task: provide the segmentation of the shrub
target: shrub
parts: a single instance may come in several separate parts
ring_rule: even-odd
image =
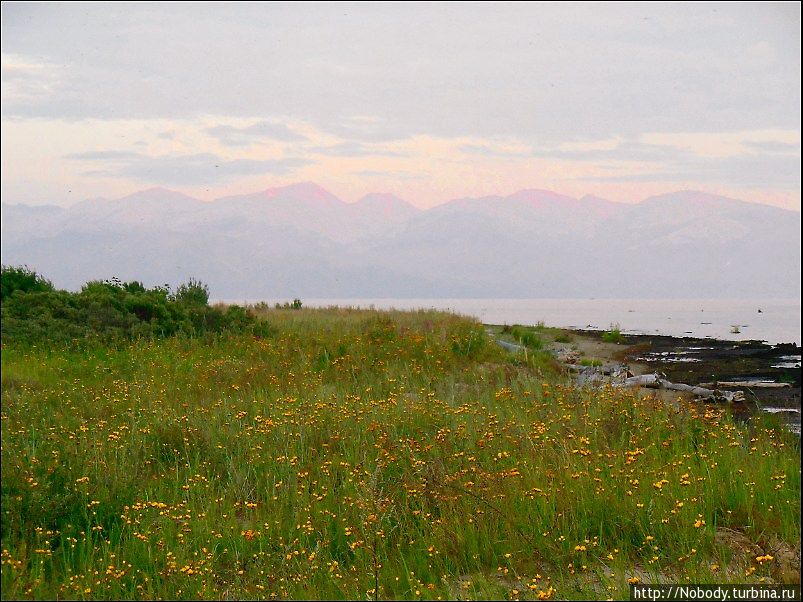
[[[621,332],[619,324],[613,325],[612,323],[609,330],[602,333],[601,337],[604,342],[614,343],[619,344],[624,342],[624,338]]]
[[[147,288],[139,281],[123,282],[116,278],[88,282],[76,293],[55,290],[49,282],[26,268],[9,268],[3,267],[2,337],[4,341],[11,340],[32,342],[45,341],[68,343],[89,338],[105,340],[164,337],[179,334],[194,336],[232,332],[237,333],[250,332],[259,336],[269,336],[271,328],[240,306],[210,307],[208,303],[209,289],[204,283],[193,279],[178,287],[174,296],[167,285]]]
[[[207,306],[209,298],[209,290],[208,286],[197,280],[191,278],[187,283],[179,285],[174,296],[176,301],[190,305],[196,305]]]
[[[544,344],[543,340],[530,328],[516,325],[510,328],[510,333],[518,340],[521,345],[533,350],[539,350],[543,348]]]
[[[477,358],[486,345],[486,335],[482,325],[467,322],[458,326],[454,331],[451,344],[452,352],[456,355],[463,356],[474,359]]]
[[[25,266],[16,267],[3,265],[0,272],[0,300],[4,301],[16,291],[27,292],[45,292],[54,290],[52,283],[41,276],[34,271]]]
[[[276,309],[285,309],[300,310],[303,304],[301,300],[295,297],[292,302],[278,303],[274,304]]]

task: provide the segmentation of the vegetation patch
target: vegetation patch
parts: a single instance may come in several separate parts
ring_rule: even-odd
[[[471,599],[627,598],[632,580],[722,583],[800,582],[800,441],[769,416],[746,426],[732,419],[725,407],[665,403],[622,390],[576,390],[559,377],[492,344],[480,323],[445,313],[263,308],[234,310],[249,327],[217,330],[214,336],[131,336],[125,326],[92,329],[97,335],[81,346],[29,344],[27,337],[4,337],[2,431],[2,589],[4,598],[89,599]],[[130,302],[149,293],[111,282],[94,287],[113,318],[137,314]],[[7,297],[17,304],[23,295],[63,295],[57,291],[14,290]],[[164,308],[184,303],[172,295],[150,291]],[[40,312],[15,309],[14,317],[41,323]],[[250,327],[270,323],[272,336],[253,336]],[[67,321],[87,330],[87,320]]]
[[[619,344],[625,342],[625,339],[621,332],[620,328],[618,324],[614,325],[611,325],[610,329],[602,333],[601,338],[604,342]]]
[[[539,334],[544,328],[542,323],[534,327],[520,326],[522,325],[505,326],[502,332],[510,335],[520,344],[531,350],[537,351],[544,348],[544,340]]]
[[[116,278],[89,282],[78,292],[58,290],[46,279],[25,267],[3,266],[0,275],[2,294],[2,342],[82,344],[89,340],[105,342],[138,339],[152,339],[178,335],[195,337],[231,332],[259,334],[266,337],[271,331],[266,322],[258,321],[243,308],[235,305],[216,307],[208,306],[209,290],[202,282],[192,279],[172,292],[168,286],[147,288],[137,281],[123,282]]]
[[[597,359],[584,358],[580,360],[580,365],[584,366],[595,367],[602,366],[603,362],[601,360]]]

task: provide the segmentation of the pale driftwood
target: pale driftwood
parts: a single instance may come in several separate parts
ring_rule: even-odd
[[[569,371],[577,373],[576,381],[579,386],[602,386],[606,385],[629,388],[637,387],[658,388],[689,393],[700,399],[707,399],[718,401],[739,402],[744,400],[744,393],[740,391],[722,391],[717,388],[709,389],[704,387],[673,383],[665,379],[664,375],[656,373],[637,376],[633,376],[627,365],[618,363],[606,363],[601,366],[582,366],[572,362],[562,364]],[[525,347],[498,339],[494,339],[500,346],[511,352],[527,351]],[[747,386],[746,384],[737,382],[723,382],[718,385]]]
[[[665,382],[662,388],[690,393],[698,398],[720,400],[731,402],[740,402],[744,400],[744,393],[741,391],[721,391],[717,389],[709,389],[702,387],[675,383]]]
[[[715,394],[716,390],[709,389],[699,386],[695,386],[678,383],[672,383],[665,380],[662,384],[662,388],[690,393],[696,396],[707,397]]]
[[[732,402],[739,402],[744,400],[744,395],[742,391],[721,391],[717,389],[710,389],[700,386],[695,386],[678,383],[673,383],[667,380],[658,374],[646,374],[625,379],[619,386],[626,387],[636,387],[657,388],[689,393],[698,398]]]
[[[526,347],[498,339],[496,339],[497,344],[507,350],[507,351],[514,352],[524,351]]]
[[[792,384],[788,383],[767,382],[755,381],[718,381],[713,383],[702,383],[701,386],[716,387],[728,387],[726,388],[735,387],[760,388],[790,388]]]
[[[636,376],[625,379],[621,386],[628,388],[631,387],[640,387],[659,388],[662,381],[658,374],[648,374],[644,375]]]

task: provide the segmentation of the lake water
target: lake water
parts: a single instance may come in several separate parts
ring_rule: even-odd
[[[484,323],[533,325],[542,320],[547,326],[606,330],[616,325],[625,333],[704,337],[726,340],[761,340],[771,343],[801,343],[801,303],[799,299],[785,300],[727,300],[695,299],[678,300],[620,299],[303,299],[305,306],[324,307],[333,305],[383,309],[407,309],[432,308],[451,311],[475,317]],[[265,300],[272,305],[278,300]],[[229,300],[235,303],[244,301]]]

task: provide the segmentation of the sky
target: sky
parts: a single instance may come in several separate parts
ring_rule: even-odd
[[[2,3],[2,196],[5,203],[68,205],[93,197],[116,198],[152,186],[168,187],[205,200],[311,180],[350,202],[370,192],[391,192],[424,209],[455,198],[511,193],[524,188],[544,188],[579,197],[586,194],[627,202],[680,189],[695,189],[800,211],[800,3],[490,3],[248,3]]]

